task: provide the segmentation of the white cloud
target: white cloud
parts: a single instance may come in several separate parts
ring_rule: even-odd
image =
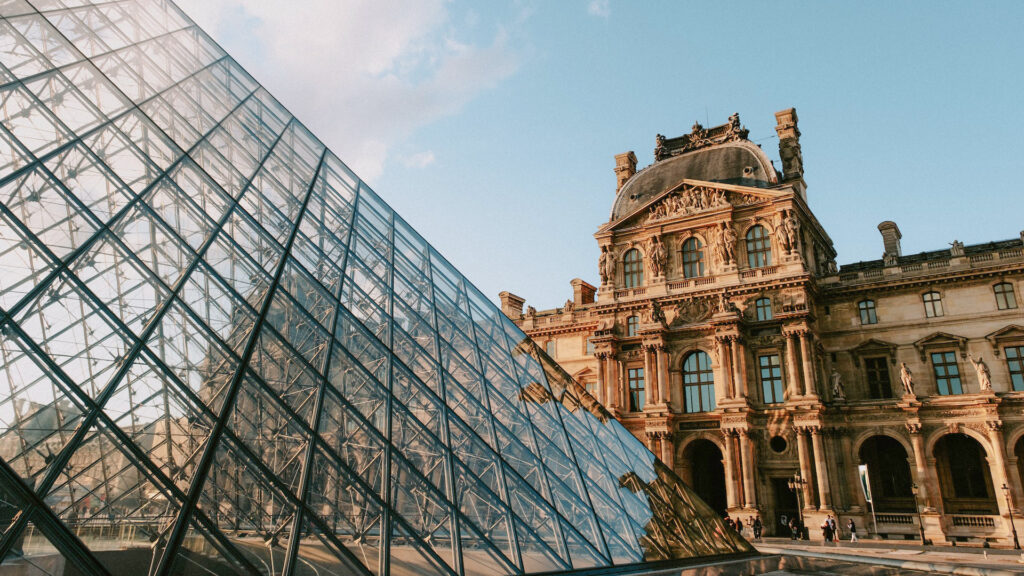
[[[372,182],[383,173],[389,152],[417,129],[447,115],[457,113],[463,105],[517,71],[518,59],[502,26],[488,40],[471,42],[458,37],[453,31],[451,5],[443,0],[307,0],[298,4],[290,0],[217,0],[181,0],[179,4],[303,122],[364,178]]]
[[[588,5],[587,10],[590,15],[605,18],[609,18],[611,11],[610,0],[591,0]]]
[[[429,150],[427,151],[419,152],[403,158],[402,162],[406,167],[422,169],[434,163],[435,161],[435,156],[433,152]]]

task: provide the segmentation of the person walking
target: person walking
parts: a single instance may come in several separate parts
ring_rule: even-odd
[[[741,518],[739,517],[738,516],[734,522],[734,526],[738,534],[742,536],[743,532],[744,524]]]
[[[761,541],[761,536],[763,529],[763,525],[759,514],[754,520],[752,524],[752,529],[754,536],[754,540]]]
[[[851,518],[848,523],[847,526],[851,536],[850,539],[851,543],[855,543],[858,542],[855,521]]]
[[[800,527],[798,522],[796,518],[792,518],[789,523],[789,527],[791,532],[791,540],[798,540]]]

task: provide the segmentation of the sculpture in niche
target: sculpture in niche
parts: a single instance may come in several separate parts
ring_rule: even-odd
[[[608,246],[604,246],[599,259],[599,270],[602,284],[611,286],[613,284],[615,267],[614,255]]]
[[[785,228],[785,218],[783,212],[776,213],[774,222],[776,238],[785,253],[789,253],[791,250],[790,238]]]
[[[830,379],[833,397],[836,400],[841,401],[845,401],[845,393],[841,374],[834,368],[833,368],[830,375]]]
[[[980,355],[976,361],[973,357],[972,354],[968,353],[968,358],[974,367],[978,378],[980,389],[982,391],[991,391],[992,388],[989,369],[981,356]]]
[[[735,264],[735,250],[737,239],[737,235],[732,226],[724,222],[721,225],[721,231],[720,236],[725,264]]]
[[[901,362],[900,374],[901,382],[904,388],[905,395],[914,395],[913,375],[911,370],[907,366],[905,362]]]
[[[654,277],[659,277],[663,275],[666,258],[666,251],[664,245],[661,241],[659,236],[654,236],[645,243],[645,251],[647,255],[648,265],[651,272]]]

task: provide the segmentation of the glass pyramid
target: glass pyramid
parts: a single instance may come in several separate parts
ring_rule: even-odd
[[[183,13],[167,1],[0,0],[0,531],[0,574],[386,574],[495,575],[563,571],[751,551],[688,488],[537,348],[507,318]]]

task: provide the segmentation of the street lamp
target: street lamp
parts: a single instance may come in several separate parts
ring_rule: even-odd
[[[918,501],[919,487],[915,482],[911,488],[912,493],[914,497],[915,506],[919,523],[919,530],[922,546],[928,545],[930,543],[926,540],[923,525],[923,521],[921,513],[921,508]]]
[[[788,488],[797,495],[798,505],[798,534],[801,539],[805,539],[804,526],[804,522],[802,514],[802,510],[801,493],[804,487],[807,483],[806,479],[801,478],[800,474],[796,473],[793,478],[788,481]]]
[[[1006,499],[1014,545],[1014,549],[1019,550],[1021,549],[1018,538],[1017,532],[1015,528],[1013,512],[1013,503],[1010,489],[1005,482],[1001,487],[1004,493]]]

